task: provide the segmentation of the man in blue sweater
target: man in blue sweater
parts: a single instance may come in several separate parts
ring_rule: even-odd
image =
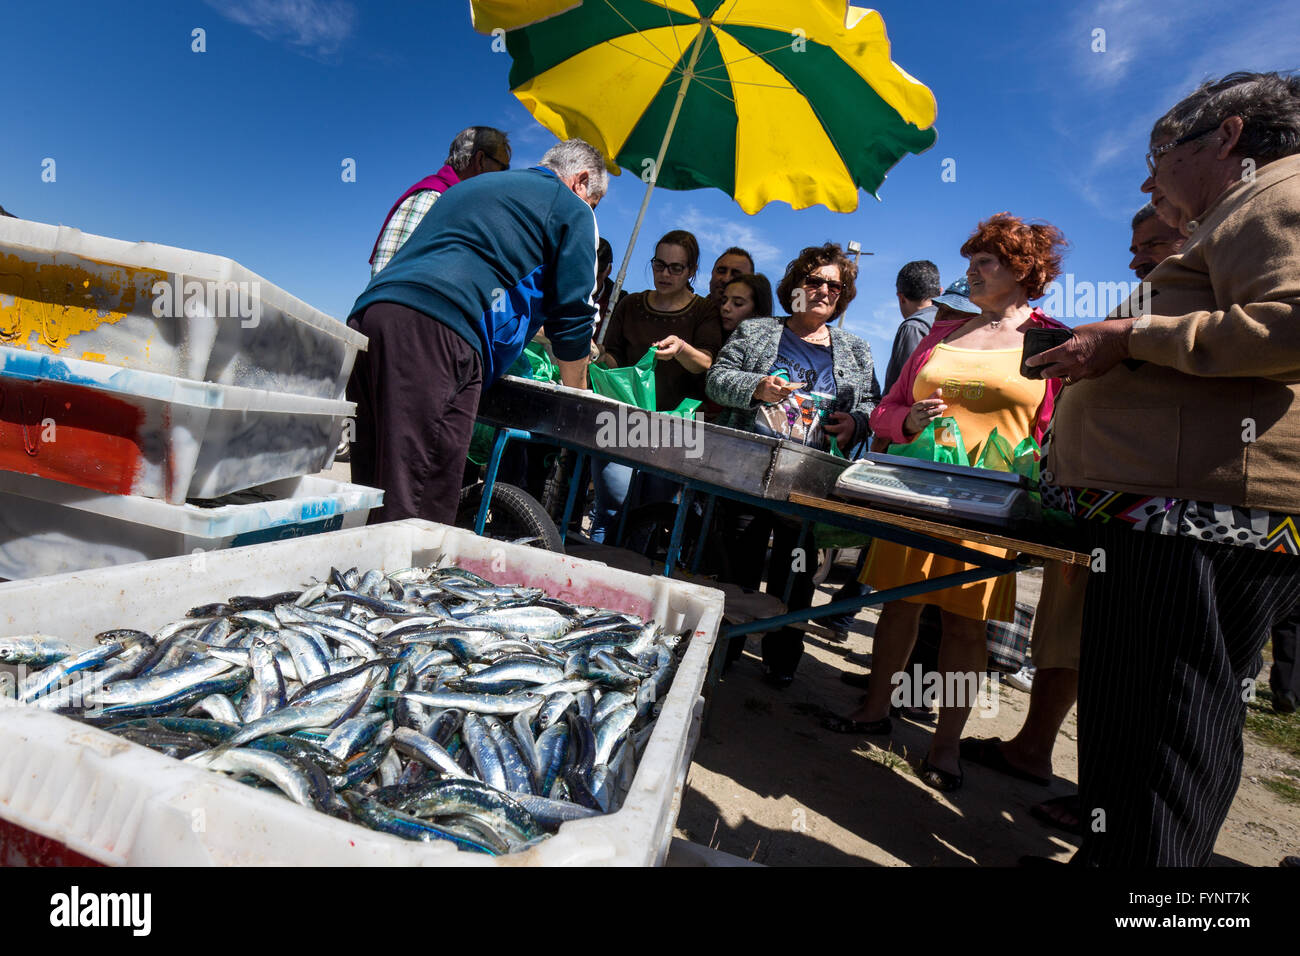
[[[575,138],[548,150],[538,167],[473,178],[447,191],[357,300],[347,323],[369,337],[368,351],[359,353],[346,394],[358,407],[352,457],[353,481],[385,490],[384,508],[370,512],[370,523],[418,517],[449,524],[454,521],[480,393],[508,369],[540,328],[545,330],[565,384],[584,389],[593,323],[597,233],[594,211],[609,182],[601,154],[588,144]]]

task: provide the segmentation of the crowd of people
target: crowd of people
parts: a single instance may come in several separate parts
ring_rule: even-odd
[[[1043,448],[1042,499],[1073,519],[1070,545],[1093,559],[1091,570],[1048,564],[1031,640],[1036,672],[1025,726],[1009,741],[962,738],[971,700],[944,700],[920,777],[939,791],[963,786],[963,759],[1045,785],[1060,724],[1078,702],[1080,794],[1035,807],[1037,816],[1080,835],[1079,863],[1112,865],[1205,865],[1240,780],[1246,688],[1260,671],[1262,645],[1274,636],[1273,697],[1279,711],[1296,706],[1295,638],[1300,610],[1300,315],[1300,77],[1238,72],[1202,85],[1161,117],[1151,130],[1145,205],[1132,220],[1132,269],[1145,288],[1108,317],[1073,327],[1065,343],[1021,362],[1026,331],[1066,327],[1034,305],[1061,271],[1066,238],[1053,226],[1000,212],[978,223],[962,246],[966,275],[945,290],[932,262],[909,262],[897,276],[900,325],[880,388],[869,344],[835,324],[857,295],[857,265],[833,242],[801,250],[773,288],[744,249],[729,248],[713,263],[707,296],[694,292],[701,251],[693,234],[674,229],[655,243],[651,288],[612,301],[612,248],[597,236],[595,211],[609,184],[602,156],[579,139],[557,144],[533,169],[511,170],[509,140],[499,131],[475,126],[455,138],[445,167],[411,187],[394,203],[372,252],[373,275],[347,322],[370,337],[348,388],[358,407],[353,479],[386,490],[376,522],[412,516],[452,522],[479,395],[506,371],[536,334],[543,333],[567,386],[586,388],[588,362],[623,368],[654,352],[658,409],[696,399],[716,424],[797,441],[849,457],[910,443],[940,419],[954,419],[972,461],[995,431],[1012,446],[1031,437]],[[887,736],[892,730],[891,684],[911,655],[925,606],[937,608],[942,631],[938,667],[945,675],[983,671],[987,622],[1012,619],[1016,579],[1004,576],[885,603],[874,633],[872,671],[857,709],[826,724],[850,735]],[[794,561],[799,525],[768,513],[731,505],[720,508],[720,536],[734,557],[729,579],[786,596],[791,611],[810,606],[812,573]],[[971,568],[961,561],[877,540],[863,556],[857,587],[885,590]],[[637,503],[673,497],[671,482],[643,482],[630,502],[630,468],[607,462],[593,469],[596,503],[592,539],[603,540],[616,516]],[[765,678],[780,688],[793,682],[803,632],[785,628],[762,639]],[[602,349],[592,341],[600,322],[607,323]]]

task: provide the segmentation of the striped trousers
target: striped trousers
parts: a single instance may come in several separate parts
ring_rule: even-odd
[[[1086,549],[1095,555],[1084,608],[1078,702],[1080,796],[1084,812],[1084,838],[1075,862],[1111,866],[1195,866],[1207,863],[1240,781],[1246,704],[1262,664],[1260,653],[1271,632],[1300,605],[1300,558],[1179,537],[1136,532],[1115,522],[1080,521]]]

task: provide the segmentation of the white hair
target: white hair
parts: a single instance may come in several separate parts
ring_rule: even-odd
[[[464,172],[469,166],[477,152],[481,150],[490,155],[504,150],[508,157],[510,150],[507,134],[498,129],[482,126],[473,126],[461,131],[452,142],[446,161],[458,174]]]
[[[557,144],[547,151],[539,165],[552,171],[562,179],[567,179],[585,170],[589,175],[588,194],[596,202],[603,197],[608,187],[608,175],[603,157],[597,149],[585,141],[575,138]]]

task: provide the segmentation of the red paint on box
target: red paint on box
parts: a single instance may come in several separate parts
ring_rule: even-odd
[[[57,866],[98,867],[104,865],[73,850],[55,840],[34,833],[5,820],[0,820],[0,866],[10,867],[25,866],[53,867]]]
[[[113,494],[130,494],[142,464],[140,433],[144,410],[111,395],[85,387],[57,382],[32,382],[7,380],[0,384],[0,469],[39,476]]]

